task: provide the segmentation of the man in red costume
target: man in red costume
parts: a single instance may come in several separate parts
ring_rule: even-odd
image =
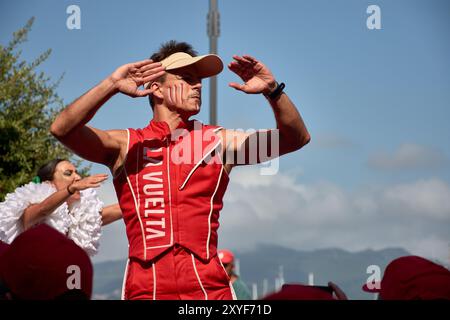
[[[62,111],[51,126],[52,134],[82,158],[108,166],[114,178],[114,184],[126,226],[129,243],[129,257],[124,282],[123,298],[129,299],[235,299],[230,280],[217,255],[217,234],[219,214],[232,166],[262,162],[299,149],[311,140],[308,132],[295,106],[283,91],[284,84],[278,84],[270,71],[264,64],[249,56],[234,56],[228,67],[243,80],[244,84],[230,83],[231,87],[249,94],[264,94],[275,113],[277,129],[257,131],[251,134],[203,124],[189,118],[199,113],[201,104],[202,79],[219,74],[223,68],[222,60],[216,55],[198,56],[189,44],[170,41],[162,46],[150,59],[122,66]],[[154,117],[144,129],[111,130],[104,131],[86,125],[100,107],[118,92],[134,97],[148,96]],[[262,147],[269,156],[260,155]]]

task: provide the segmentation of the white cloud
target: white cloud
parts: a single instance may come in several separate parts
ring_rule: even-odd
[[[422,180],[408,184],[395,185],[384,189],[378,188],[366,188],[353,192],[349,192],[336,185],[326,182],[304,185],[295,181],[295,177],[281,174],[269,177],[259,176],[257,168],[238,168],[234,170],[228,192],[225,198],[225,205],[221,214],[220,245],[241,250],[253,248],[257,243],[268,242],[305,250],[328,247],[338,247],[350,250],[379,249],[387,247],[402,247],[415,254],[447,261],[449,256],[450,242],[450,204],[450,189],[448,184],[437,179]]]
[[[449,185],[442,181],[437,179],[431,179],[427,180],[421,180],[411,184],[404,184],[390,187],[386,189],[383,195],[385,201],[391,209],[403,214],[407,213],[408,214],[422,215],[437,219],[448,220],[450,215],[450,190]]]
[[[353,192],[346,191],[339,186],[329,182],[319,182],[312,184],[297,183],[296,175],[279,173],[274,176],[260,176],[258,167],[241,167],[233,170],[229,187],[224,200],[224,208],[221,213],[219,233],[219,246],[240,250],[252,249],[258,243],[271,243],[303,250],[331,247],[338,247],[349,250],[380,249],[387,247],[402,247],[415,254],[448,262],[450,243],[450,188],[447,183],[438,179],[419,180],[408,184],[391,185],[385,188],[365,187]],[[123,222],[116,222],[104,229],[100,252],[95,261],[125,258],[127,253],[127,241]],[[100,191],[101,196],[116,201],[111,183]]]
[[[433,235],[430,236],[420,239],[415,240],[414,243],[415,250],[416,250],[418,255],[424,256],[428,256],[432,258],[436,258],[442,262],[447,262],[447,265],[450,260],[450,254],[449,249],[450,241],[441,239]]]
[[[391,154],[381,151],[369,156],[368,165],[373,168],[381,170],[410,169],[438,169],[447,165],[448,165],[449,161],[445,154],[439,150],[431,147],[414,144],[403,144]]]

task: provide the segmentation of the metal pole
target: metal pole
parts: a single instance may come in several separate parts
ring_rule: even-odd
[[[207,18],[207,31],[209,39],[210,45],[210,53],[217,54],[217,40],[220,34],[220,17],[217,5],[217,0],[210,0],[210,4],[209,11]],[[217,76],[215,76],[210,78],[210,125],[217,125]]]

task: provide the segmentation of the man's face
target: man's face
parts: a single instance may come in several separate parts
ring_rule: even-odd
[[[167,72],[165,80],[161,87],[165,103],[170,108],[175,108],[179,113],[190,115],[194,115],[200,112],[201,102],[201,91],[202,85],[201,80],[198,76],[193,66],[189,66],[168,72]]]

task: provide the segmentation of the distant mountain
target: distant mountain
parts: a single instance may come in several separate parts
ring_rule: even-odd
[[[362,291],[361,287],[370,275],[366,273],[367,267],[371,265],[378,265],[382,273],[389,262],[399,257],[410,254],[402,248],[393,248],[376,251],[368,250],[353,253],[341,249],[333,248],[310,251],[300,251],[272,245],[260,245],[254,251],[241,254],[237,251],[236,255],[239,260],[241,278],[251,287],[253,283],[257,284],[259,296],[263,295],[263,279],[267,279],[267,294],[275,290],[275,280],[279,275],[281,265],[285,283],[301,283],[308,284],[308,274],[313,273],[313,281],[315,285],[327,285],[328,281],[332,281],[339,285],[350,299],[373,299],[373,295]]]
[[[368,266],[373,265],[379,266],[382,273],[389,262],[399,257],[409,255],[403,248],[392,248],[375,251],[370,249],[358,252],[349,252],[341,249],[333,248],[310,251],[303,251],[267,244],[260,244],[255,250],[244,252],[235,251],[235,255],[239,262],[241,279],[252,289],[253,284],[256,284],[259,296],[275,291],[275,283],[279,277],[281,269],[285,283],[308,283],[308,274],[313,273],[314,285],[326,285],[328,281],[332,281],[339,285],[350,299],[373,299],[373,295],[362,291],[361,287],[369,276],[366,272]],[[94,264],[94,299],[120,299],[120,296],[126,261],[109,261]]]

